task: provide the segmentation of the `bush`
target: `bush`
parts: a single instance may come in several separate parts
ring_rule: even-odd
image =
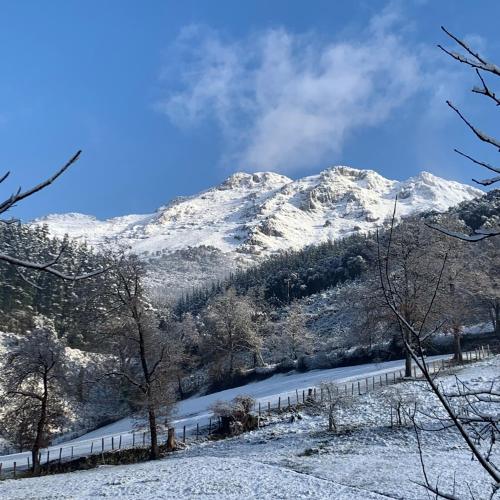
[[[257,417],[251,413],[255,404],[255,400],[250,396],[246,395],[239,395],[229,402],[223,401],[217,401],[211,408],[214,416],[219,418],[221,423],[219,433],[226,435],[236,435],[246,431],[252,430],[256,428],[258,424]]]

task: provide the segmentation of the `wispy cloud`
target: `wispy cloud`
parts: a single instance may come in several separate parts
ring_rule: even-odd
[[[399,14],[394,8],[389,7],[370,20],[364,35],[354,39],[326,40],[314,34],[298,35],[283,29],[273,29],[258,33],[244,40],[226,41],[219,33],[203,27],[189,26],[182,31],[171,50],[175,64],[165,69],[165,76],[171,80],[168,94],[158,105],[174,124],[183,127],[195,126],[207,119],[214,119],[223,132],[227,147],[225,159],[247,170],[267,169],[286,172],[323,162],[331,153],[339,153],[350,135],[356,130],[381,124],[415,95],[428,91],[432,73],[438,69],[421,49],[406,41]]]

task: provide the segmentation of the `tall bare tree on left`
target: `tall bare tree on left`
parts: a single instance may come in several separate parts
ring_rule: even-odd
[[[64,344],[52,328],[38,327],[16,341],[4,360],[3,366],[4,390],[4,407],[9,406],[15,409],[16,424],[6,429],[10,435],[18,431],[21,424],[24,435],[22,439],[31,445],[32,455],[32,471],[37,474],[40,469],[40,450],[48,441],[51,430],[57,427],[57,423],[63,414],[64,398],[63,386],[67,379]],[[42,262],[21,259],[15,256],[0,252],[0,261],[16,267],[48,273],[64,280],[77,281],[93,277],[106,271],[102,269],[83,274],[66,274],[58,265],[66,249],[63,242],[59,250],[52,259]],[[6,224],[17,223],[15,219],[6,220],[1,217],[14,206],[49,186],[56,180],[79,159],[82,151],[77,151],[54,175],[42,182],[24,191],[20,188],[14,193],[0,202],[0,223]],[[4,183],[9,176],[9,171],[0,178],[0,184]],[[3,424],[8,423],[8,419],[2,418]]]
[[[3,386],[2,403],[4,414],[2,420],[2,434],[8,436],[10,441],[17,441],[19,446],[25,445],[31,448],[31,467],[34,474],[40,473],[40,457],[41,449],[49,444],[52,434],[64,423],[64,411],[71,375],[63,339],[58,338],[57,334],[51,325],[39,323],[35,328],[22,337],[15,339],[8,352],[2,371]]]
[[[58,270],[57,265],[64,253],[65,247],[63,243],[58,253],[51,260],[44,262],[36,262],[28,260],[23,260],[11,255],[0,253],[0,260],[17,267],[41,271],[49,273],[62,279],[75,281],[89,278],[97,275],[103,272],[103,270],[98,270],[90,273],[80,274],[68,274]],[[14,193],[2,201],[0,201],[0,217],[17,204],[49,186],[56,180],[78,160],[81,154],[81,150],[79,150],[53,175],[44,181],[24,191],[20,188]],[[8,224],[18,222],[17,220],[13,219],[8,220],[0,218],[1,223]],[[6,172],[0,179],[0,184],[6,181],[11,172]]]

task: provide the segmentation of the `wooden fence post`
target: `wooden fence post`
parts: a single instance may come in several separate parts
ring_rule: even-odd
[[[132,445],[133,449],[135,446],[135,431],[133,431],[132,434],[132,441],[133,441]]]
[[[184,424],[183,429],[183,443],[185,443],[186,439],[186,427]]]
[[[351,385],[351,395],[354,396],[354,382],[352,382]]]
[[[278,402],[278,411],[282,410],[281,409],[281,398],[279,395]]]
[[[30,458],[28,454],[27,459],[27,465],[29,471],[30,468]]]
[[[145,446],[146,442],[146,432],[143,432],[143,446]]]
[[[2,471],[2,467],[3,463],[1,461],[0,464],[0,476],[1,478]]]
[[[75,447],[71,446],[71,460],[73,460],[73,456],[74,448]],[[92,451],[91,452],[92,454]]]
[[[120,433],[119,440],[119,450],[121,449],[122,441],[122,436]]]
[[[295,391],[296,393],[296,403],[299,404],[299,396],[297,388]]]
[[[114,449],[114,436],[112,436],[111,439],[111,447],[113,451]]]
[[[304,405],[305,402],[305,390],[303,390],[302,393],[302,401]]]
[[[258,413],[260,419],[261,413],[261,403],[259,401],[258,409]]]
[[[320,391],[320,401],[323,402],[323,389],[321,386]],[[336,387],[337,389],[338,392],[338,386]]]
[[[94,453],[93,452],[93,441],[91,441],[91,445],[90,454]]]
[[[173,427],[171,427],[169,428],[168,429],[167,446],[167,450],[171,451],[175,449],[176,445],[175,444],[175,428]]]
[[[209,421],[209,430],[208,434],[211,435],[211,428],[212,420],[210,416]]]
[[[47,450],[47,464],[49,464],[50,460],[50,452],[48,448]]]
[[[358,395],[361,395],[360,382],[360,381],[357,382],[358,388]]]
[[[288,396],[288,409],[289,411],[291,407],[290,396]]]
[[[13,463],[13,475],[15,479],[16,477],[16,470],[17,464],[15,460]]]
[[[268,414],[272,413],[271,412],[271,403],[272,402],[268,401]]]
[[[104,438],[102,438],[102,444],[101,442],[102,446],[102,452],[104,452]]]

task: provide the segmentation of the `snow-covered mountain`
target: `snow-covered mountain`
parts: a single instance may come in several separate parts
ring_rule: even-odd
[[[293,180],[285,176],[269,172],[251,174],[235,173],[219,185],[193,196],[175,199],[152,214],[123,216],[102,221],[90,216],[75,213],[52,215],[35,220],[34,224],[46,224],[52,234],[59,236],[67,235],[84,240],[96,247],[113,244],[124,245],[145,258],[165,256],[198,248],[200,252],[207,252],[225,259],[228,266],[250,263],[274,252],[285,249],[298,249],[307,245],[341,237],[357,232],[367,232],[390,217],[396,193],[399,200],[398,210],[399,216],[430,209],[443,210],[462,201],[484,194],[479,190],[457,182],[445,180],[425,172],[402,182],[387,179],[373,171],[337,166],[315,175]]]

